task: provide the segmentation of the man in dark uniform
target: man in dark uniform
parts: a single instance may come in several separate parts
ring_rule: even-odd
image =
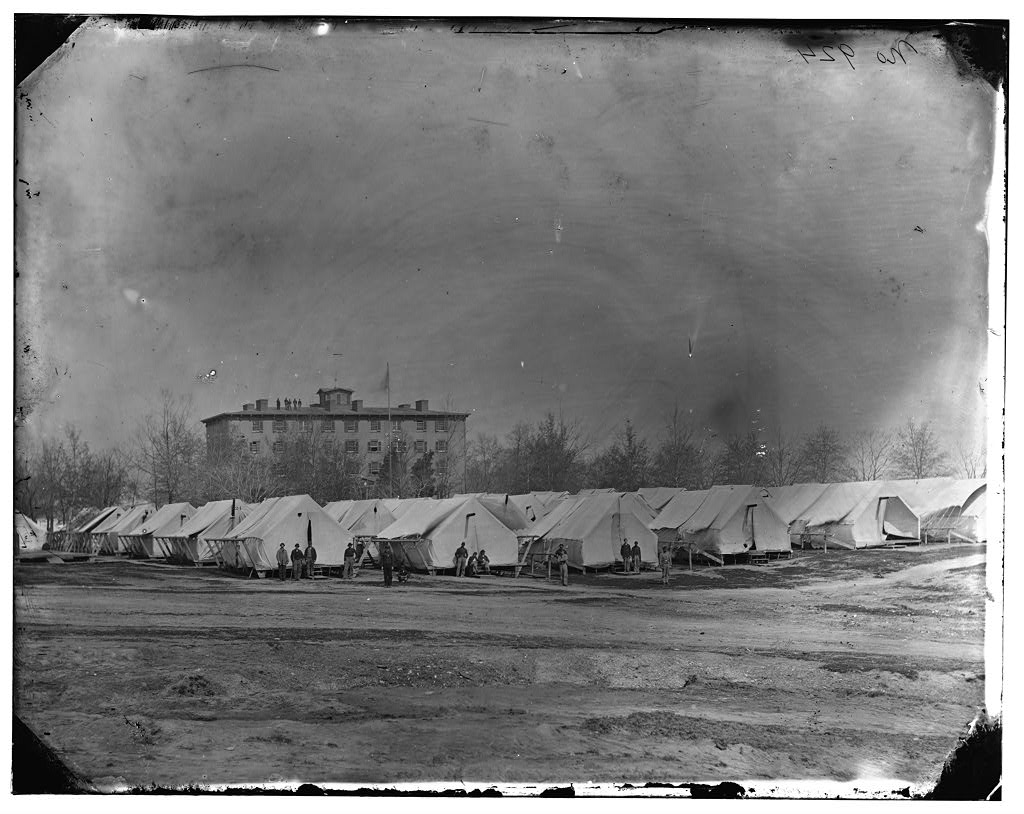
[[[392,575],[394,558],[394,554],[390,542],[384,542],[383,547],[379,550],[384,579],[384,587],[392,587]]]
[[[453,560],[456,567],[456,576],[461,577],[465,575],[465,569],[469,555],[464,540],[455,552]]]
[[[561,584],[568,587],[568,554],[564,545],[560,544],[555,552],[554,557],[559,569]]]
[[[638,541],[635,540],[631,550],[633,570],[637,573],[641,572],[642,553]]]
[[[623,573],[627,573],[630,569],[631,566],[632,550],[628,543],[627,539],[623,538],[622,544],[620,548],[620,553],[623,563]]]
[[[286,571],[289,559],[284,542],[282,542],[277,552],[276,557],[278,568],[278,575],[280,580],[283,581],[286,579]]]
[[[311,541],[309,541],[304,552],[304,558],[305,574],[308,579],[314,579],[314,574],[315,564],[317,557],[317,552]]]
[[[349,542],[344,552],[344,560],[343,579],[352,579],[355,560],[355,550],[352,543]]]
[[[299,543],[296,543],[291,553],[291,563],[293,571],[292,576],[293,580],[297,580],[301,578],[302,568],[303,570],[304,557]]]

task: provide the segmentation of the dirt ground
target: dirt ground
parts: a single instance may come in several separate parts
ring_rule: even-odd
[[[245,580],[219,571],[120,561],[15,566],[15,711],[76,770],[102,788],[302,782],[382,784],[435,781],[473,784],[755,782],[897,778],[915,786],[934,783],[947,755],[984,701],[984,546],[937,545],[899,550],[796,552],[793,561],[676,572],[668,589],[660,585],[660,574],[573,576],[569,589],[536,577],[472,579],[415,575],[409,583],[384,590],[379,572],[364,569],[354,581]]]

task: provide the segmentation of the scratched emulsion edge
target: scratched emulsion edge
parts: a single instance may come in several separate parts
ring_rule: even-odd
[[[16,394],[19,410],[24,405],[29,412],[45,388],[41,380],[44,363],[33,347],[33,338],[46,327],[32,322],[32,313],[43,293],[28,280],[21,278],[17,280],[16,331],[16,367],[18,383]],[[963,29],[953,29],[956,37],[947,37],[945,41],[963,76],[980,76],[995,87],[1004,88],[1005,70],[993,69],[993,62],[978,64],[976,53],[964,45],[971,42],[970,32]],[[74,36],[23,83],[19,90],[29,93],[45,72],[53,70],[74,46]],[[16,215],[16,233],[21,239],[16,242],[16,271],[18,267],[17,259],[25,248],[24,234],[30,223],[26,223],[25,207],[21,206]],[[569,783],[543,789],[539,786],[518,787],[521,791],[531,794],[570,794],[575,784]],[[198,24],[180,20],[169,20],[153,26],[170,29],[188,28]],[[359,788],[348,793],[389,793],[393,787],[383,786],[375,789]],[[435,784],[425,784],[418,793],[437,794],[446,792],[441,789],[429,787]],[[736,33],[768,27],[766,24],[745,26],[735,29]],[[466,787],[451,788],[448,793],[466,794]],[[24,132],[23,127],[16,130],[16,150],[20,152],[18,136]],[[404,788],[391,793],[417,793],[415,789]],[[289,28],[295,26],[295,22],[270,24]],[[133,27],[143,29],[149,27],[144,23],[136,22]],[[26,115],[19,106],[16,122]],[[317,793],[318,787],[306,786],[307,792]],[[104,20],[92,20],[89,25],[105,24]],[[666,27],[666,31],[678,26],[678,22]],[[685,788],[692,784],[683,783],[676,788]],[[993,178],[991,183],[996,184],[1003,180]],[[600,24],[587,22],[589,28]],[[561,33],[573,33],[563,29]],[[512,32],[507,33],[527,33],[523,31]],[[633,33],[623,31],[610,33]],[[763,787],[770,784],[757,783]]]

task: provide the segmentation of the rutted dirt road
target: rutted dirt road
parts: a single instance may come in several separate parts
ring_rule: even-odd
[[[540,579],[426,577],[384,591],[378,572],[364,570],[353,583],[328,578],[311,582],[245,581],[220,572],[124,562],[18,565],[15,571],[15,710],[81,774],[102,786],[289,782],[354,783],[457,781],[472,783],[657,782],[898,778],[914,785],[934,782],[949,751],[984,700],[984,546],[931,546],[907,550],[799,552],[791,562],[676,573],[669,589],[659,585],[659,575],[575,577],[568,590]]]

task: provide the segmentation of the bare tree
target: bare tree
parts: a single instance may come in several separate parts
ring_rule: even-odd
[[[493,492],[504,491],[504,486],[500,485],[501,481],[502,461],[505,451],[497,437],[492,435],[478,435],[474,442],[470,444],[467,454],[467,481],[464,489],[469,492]]]
[[[611,445],[592,459],[588,467],[588,483],[595,488],[613,488],[619,491],[635,491],[649,484],[651,469],[651,456],[647,442],[636,434],[631,422],[627,419],[622,430],[617,433],[615,439]]]
[[[821,423],[815,431],[804,439],[801,449],[801,456],[803,464],[803,479],[810,482],[827,483],[842,480],[845,472],[847,449],[838,431]]]
[[[956,450],[956,458],[957,474],[964,478],[973,479],[986,477],[987,471],[987,464],[986,451],[983,446],[980,450],[965,445],[959,440]]]
[[[766,478],[768,448],[756,430],[750,430],[745,434],[735,434],[725,440],[725,447],[719,456],[719,465],[723,482],[729,484],[743,484],[764,485]]]
[[[200,467],[203,457],[203,442],[194,424],[192,396],[177,397],[167,389],[160,392],[161,402],[157,410],[141,419],[133,437],[133,462],[140,475],[139,484],[144,493],[148,490],[152,502],[157,505],[185,500],[195,500],[201,488]]]
[[[943,475],[948,472],[947,453],[940,448],[938,440],[929,422],[925,421],[919,425],[911,417],[902,429],[896,443],[894,455],[894,463],[899,477],[918,479]]]
[[[238,440],[227,449],[218,449],[214,455],[208,456],[205,472],[204,492],[207,500],[239,499],[247,503],[253,504],[284,493],[278,473],[276,461],[269,455],[252,455],[244,440]]]
[[[707,448],[706,437],[699,436],[693,423],[684,416],[676,404],[666,424],[666,432],[653,454],[651,481],[657,485],[698,489],[707,488],[711,462],[716,456]]]
[[[848,462],[851,477],[857,480],[865,481],[882,479],[888,475],[895,451],[894,434],[890,431],[871,430],[859,434],[854,437],[849,447]]]
[[[802,449],[791,440],[787,438],[779,426],[765,443],[763,451],[765,485],[774,486],[781,486],[793,484],[799,480],[803,466]]]

